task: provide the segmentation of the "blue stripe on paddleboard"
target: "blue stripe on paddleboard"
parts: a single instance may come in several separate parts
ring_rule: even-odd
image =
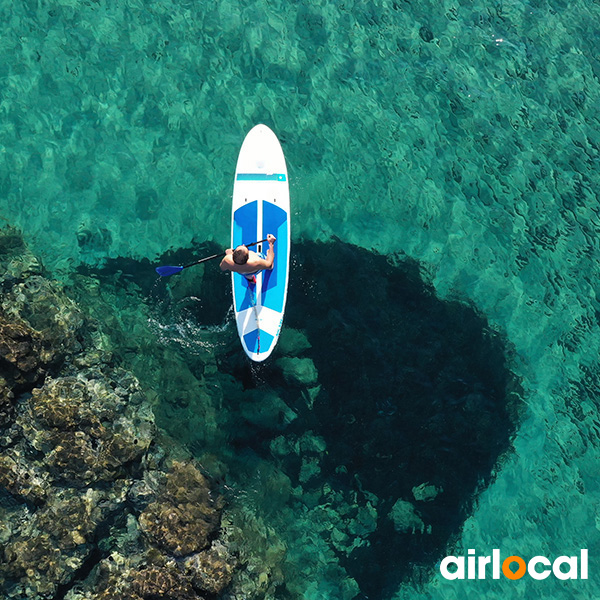
[[[233,234],[232,247],[234,248],[244,243],[250,243],[254,240],[257,230],[258,202],[254,200],[248,204],[243,205],[235,211],[233,219]],[[237,275],[233,277],[234,283],[236,306],[237,313],[255,305],[255,290],[254,286],[250,290],[246,278],[241,275]]]
[[[247,348],[250,353],[254,353],[263,354],[269,351],[274,338],[275,337],[264,331],[260,331],[260,337],[259,334],[259,330],[257,329],[244,335],[243,338]]]
[[[253,173],[241,173],[236,176],[236,181],[277,181],[286,182],[286,175],[274,173],[275,174]]]
[[[277,239],[274,247],[275,257],[273,270],[264,270],[263,278],[261,300],[262,305],[278,312],[282,312],[284,308],[284,303],[286,283],[286,273],[288,260],[288,223],[286,211],[270,202],[263,201],[263,238],[267,238],[267,234],[272,233]]]

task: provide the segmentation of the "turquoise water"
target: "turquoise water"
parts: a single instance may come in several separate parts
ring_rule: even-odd
[[[369,589],[369,598],[591,598],[599,596],[598,443],[599,346],[598,162],[600,139],[597,115],[600,65],[596,55],[600,6],[587,2],[255,2],[100,2],[1,2],[0,218],[20,228],[48,269],[68,283],[76,270],[98,278],[123,330],[111,332],[124,357],[156,392],[158,422],[189,445],[230,487],[265,564],[273,564],[270,597],[353,598]],[[428,564],[418,554],[398,555],[398,572],[412,560],[420,568],[402,576],[394,589],[377,590],[351,561],[353,551],[367,563],[377,555],[361,554],[379,525],[390,522],[377,492],[351,490],[347,482],[322,484],[319,496],[309,484],[312,477],[328,478],[326,459],[333,441],[309,426],[332,394],[324,387],[325,369],[308,350],[316,345],[292,304],[303,306],[301,288],[290,296],[290,338],[277,359],[309,359],[313,363],[280,363],[272,372],[253,371],[242,361],[228,311],[227,281],[213,280],[207,265],[162,289],[146,274],[169,249],[196,257],[227,245],[234,164],[245,132],[261,121],[278,133],[288,161],[294,217],[293,240],[306,258],[294,266],[307,291],[319,292],[319,271],[304,264],[323,253],[302,244],[340,241],[383,256],[395,266],[412,259],[439,300],[468,303],[504,343],[507,369],[519,383],[522,408],[506,429],[507,441],[466,504],[445,515],[452,526]],[[556,556],[590,550],[589,581],[445,581],[435,570],[436,559],[453,549],[464,555],[469,547],[482,553]],[[264,440],[251,440],[248,426],[265,405],[278,408]],[[401,399],[382,400],[375,412],[403,411]],[[425,479],[407,482],[393,492],[404,498]],[[355,326],[340,308],[339,330]],[[489,365],[493,378],[504,365]],[[361,282],[367,306],[369,282]],[[85,284],[77,292],[85,303]]]

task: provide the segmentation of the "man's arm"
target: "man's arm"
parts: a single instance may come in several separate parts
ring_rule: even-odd
[[[269,243],[269,248],[267,252],[267,258],[262,260],[261,267],[271,270],[273,268],[274,260],[274,243],[277,239],[272,234],[268,234],[267,239]]]

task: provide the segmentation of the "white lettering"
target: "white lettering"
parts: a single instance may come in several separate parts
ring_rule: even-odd
[[[540,572],[535,570],[535,566],[538,564],[543,564],[544,566],[551,567],[551,563],[546,557],[542,556],[535,556],[529,561],[528,566],[528,572],[531,577],[537,580],[542,580],[548,577],[551,573],[551,569],[549,568]]]
[[[491,557],[489,556],[485,556],[483,557],[479,557],[478,560],[479,566],[478,575],[479,579],[485,579],[486,575],[485,574],[486,569],[486,565],[490,563],[491,561]]]
[[[552,569],[554,574],[557,578],[562,580],[573,579],[577,579],[577,557],[573,556],[570,557],[566,556],[560,556],[554,561]],[[559,567],[563,564],[568,564],[570,568],[567,573],[563,573]]]
[[[469,556],[467,559],[468,579],[476,579],[476,559],[474,555],[476,550],[470,548],[468,551]]]
[[[491,564],[493,579],[500,579],[501,571],[505,573],[505,577],[513,580],[518,571],[512,571],[510,565],[506,566],[501,563],[501,554],[500,549],[493,549],[491,556],[477,556],[475,549],[468,549],[466,557],[447,556],[439,563],[441,575],[448,580],[466,579],[473,580],[485,580],[487,575],[487,566]],[[589,562],[588,549],[580,549],[580,556],[559,556],[553,562],[545,556],[540,555],[532,557],[527,564],[518,556],[512,557],[519,560],[512,561],[511,565],[516,563],[520,565],[519,578],[523,575],[523,566],[527,567],[525,571],[534,580],[546,580],[552,573],[558,580],[575,580],[579,578],[587,580],[589,575]]]
[[[460,579],[464,579],[465,572],[464,565],[464,557],[446,556],[441,562],[440,567],[440,571],[443,577],[450,580]],[[451,572],[447,569],[450,564],[454,564],[457,566],[457,570],[455,572]]]
[[[492,553],[493,559],[493,579],[499,579],[500,577],[500,550],[498,549],[494,549]]]

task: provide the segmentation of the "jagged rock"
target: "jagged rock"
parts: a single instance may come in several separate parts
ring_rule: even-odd
[[[164,484],[164,473],[154,470],[148,470],[144,472],[143,478],[135,482],[131,487],[128,494],[128,500],[137,512],[142,512],[149,504],[157,499],[160,489]]]
[[[22,459],[15,450],[11,448],[4,454],[0,455],[0,485],[13,495],[35,505],[42,505],[49,494],[50,483],[49,485],[47,474],[34,466],[33,464]]]
[[[13,402],[14,396],[13,389],[19,390],[38,381],[43,373],[43,364],[40,358],[41,348],[41,341],[38,334],[19,319],[10,320],[0,311],[0,426],[6,426],[11,422],[14,412]]]
[[[29,330],[34,330],[37,343],[36,354],[44,367],[59,366],[69,353],[80,350],[79,335],[83,322],[82,314],[72,301],[68,298],[57,284],[46,279],[39,275],[31,275],[24,281],[13,285],[0,301],[0,309],[7,319],[20,324],[25,323]]]
[[[5,228],[0,231],[0,427],[6,427],[11,423],[14,415],[14,399],[20,393],[30,390],[42,381],[46,374],[59,368],[68,356],[81,349],[80,339],[83,320],[81,312],[65,294],[59,285],[42,277],[39,262],[27,251],[19,234],[14,229]]]
[[[125,497],[125,488],[121,485],[108,490],[88,490],[83,496],[76,490],[68,489],[59,491],[49,498],[45,505],[30,516],[20,527],[17,534],[4,546],[4,559],[0,568],[0,578],[7,578],[17,582],[17,589],[29,590],[30,596],[34,592],[44,597],[54,595],[60,583],[68,580],[81,566],[93,548],[94,535],[99,525],[113,513],[122,509]]]
[[[18,420],[26,439],[33,448],[45,455],[45,462],[51,475],[56,479],[80,485],[102,480],[107,481],[116,479],[127,465],[141,459],[151,443],[154,432],[153,418],[151,413],[140,411],[131,398],[140,391],[134,379],[122,382],[128,387],[121,387],[100,371],[82,372],[77,376],[64,377],[47,381],[43,387],[33,391],[28,411],[23,411]]]
[[[135,376],[109,364],[110,348],[100,329],[67,298],[61,286],[44,278],[41,264],[28,252],[17,232],[0,230],[0,518],[0,594],[1,598],[40,600],[59,596],[72,600],[202,600],[201,590],[223,590],[231,579],[235,561],[215,540],[220,524],[222,504],[212,496],[207,479],[190,462],[174,462],[166,473],[167,451],[158,442],[152,409]],[[187,571],[178,557],[197,556]],[[89,576],[75,584],[78,577],[90,570]]]
[[[205,548],[209,542],[208,538],[215,530],[218,525],[218,515],[213,511],[206,511],[202,506],[191,504],[186,504],[178,506],[168,503],[153,502],[149,505],[140,517],[140,523],[144,531],[158,546],[175,556],[184,556]]]
[[[216,542],[211,548],[201,553],[195,554],[185,559],[184,564],[185,570],[192,578],[192,584],[196,590],[207,593],[217,595],[223,592],[231,582],[233,575],[235,562],[225,546],[221,542]]]
[[[210,544],[209,539],[216,531],[220,522],[220,509],[211,498],[207,481],[197,468],[190,464],[175,462],[167,477],[165,485],[157,500],[149,504],[139,517],[141,528],[153,543],[174,556],[185,556],[204,549]]]
[[[161,567],[151,566],[139,571],[134,577],[132,583],[132,591],[141,598],[150,600],[157,597],[166,600],[197,600],[198,598],[190,583],[177,570]]]
[[[14,400],[14,394],[11,388],[3,377],[0,376],[0,427],[8,425],[12,420],[14,412],[13,402]]]
[[[85,597],[94,600],[203,600],[201,596],[196,593],[189,579],[173,565],[146,565],[138,569],[128,567],[122,570],[114,570],[101,582],[96,593]],[[102,565],[100,570],[107,570],[106,565]]]
[[[40,355],[42,349],[40,335],[20,319],[13,317],[12,321],[4,314],[0,312],[0,358],[5,362],[4,369],[12,367],[13,377],[16,383],[34,382],[38,378],[41,365]]]
[[[154,426],[152,413],[143,399],[136,380],[124,371],[105,368],[83,371],[77,375],[47,379],[43,387],[34,389],[31,395],[20,400],[8,447],[0,455],[0,484],[16,501],[27,502],[31,508],[22,513],[19,526],[12,529],[4,544],[4,559],[0,564],[0,581],[12,581],[13,598],[27,592],[28,597],[52,597],[61,583],[68,582],[96,547],[98,530],[124,511],[128,491],[132,482],[132,465],[139,464],[153,439]]]

